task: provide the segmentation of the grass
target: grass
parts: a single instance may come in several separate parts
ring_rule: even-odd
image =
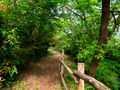
[[[78,84],[76,83],[75,82],[73,78],[71,76],[67,71],[66,69],[65,72],[64,77],[68,87],[73,90],[77,90]],[[72,58],[71,58],[67,55],[64,56],[65,62],[68,66],[69,67],[73,70],[77,70],[77,64],[74,62],[73,62]],[[89,84],[85,82],[85,84],[84,89],[87,90],[96,90],[93,88],[94,87]]]
[[[26,89],[27,85],[25,81],[18,81],[12,86],[15,86],[9,89],[10,90],[26,90],[25,87]],[[36,80],[34,83],[34,87],[33,85],[34,89],[32,90],[39,90],[38,83]]]
[[[74,79],[73,79],[69,73],[68,73],[66,69],[65,70],[64,77],[68,87],[69,87],[70,90],[77,90],[77,85],[78,87],[77,83],[75,83]],[[72,61],[72,58],[67,55],[64,56],[65,62],[68,66],[69,67],[73,70],[77,69],[77,65]]]

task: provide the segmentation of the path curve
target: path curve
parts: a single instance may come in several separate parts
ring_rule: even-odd
[[[30,63],[31,64],[26,67],[28,67],[26,71],[25,69],[26,73],[25,71],[21,76],[21,80],[20,82],[19,85],[16,85],[12,88],[15,88],[12,90],[20,90],[16,88],[25,88],[22,90],[62,90],[61,85],[60,77],[59,74],[58,70],[59,66],[58,66],[59,64],[57,63],[59,63],[57,59],[58,59],[59,55],[59,53],[53,52],[52,51],[52,55],[45,57],[41,58],[39,61]],[[22,84],[20,84],[21,83],[22,81]]]

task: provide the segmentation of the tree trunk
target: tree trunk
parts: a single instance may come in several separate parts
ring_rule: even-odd
[[[101,23],[99,31],[99,34],[98,45],[101,46],[107,41],[107,27],[109,23],[110,11],[110,0],[102,0],[102,10]],[[97,67],[100,60],[95,57],[94,58],[90,66],[90,74],[92,77],[95,72]],[[96,51],[96,55],[97,55],[101,52],[98,51]]]

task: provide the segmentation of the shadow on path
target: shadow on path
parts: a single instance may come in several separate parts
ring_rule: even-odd
[[[59,71],[58,68],[59,67],[58,60],[57,61],[59,54],[59,53],[52,52],[52,55],[45,57],[41,58],[39,61],[30,63],[30,65],[28,65],[26,71],[25,69],[24,73],[21,74],[19,83],[18,83],[14,85],[12,90],[62,90],[61,87],[59,72],[57,71]]]

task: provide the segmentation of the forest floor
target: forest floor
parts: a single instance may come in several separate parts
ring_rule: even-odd
[[[58,61],[59,53],[54,51],[51,52],[50,50],[51,54],[51,55],[46,56],[35,62],[30,63],[20,76],[19,80],[20,78],[20,80],[15,83],[11,89],[2,89],[5,90],[63,90],[61,85],[61,81],[60,79],[58,67],[59,66],[58,62],[59,63]]]

